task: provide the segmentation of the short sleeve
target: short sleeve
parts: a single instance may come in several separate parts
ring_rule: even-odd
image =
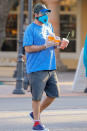
[[[24,33],[23,42],[23,48],[25,46],[29,46],[33,44],[33,33],[32,28],[28,27],[27,28]]]

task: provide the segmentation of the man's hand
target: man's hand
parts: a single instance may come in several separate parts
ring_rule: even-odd
[[[56,46],[57,43],[58,45],[58,39],[57,41],[58,37],[56,40],[56,37],[54,33],[52,34],[50,34],[47,38],[45,42],[45,44],[46,48],[53,47],[51,46]]]
[[[50,41],[46,40],[45,44],[46,48],[48,48],[56,45],[55,44],[53,41]]]
[[[69,43],[69,40],[65,38],[63,38],[63,40],[61,42],[60,49],[68,48],[67,47]]]

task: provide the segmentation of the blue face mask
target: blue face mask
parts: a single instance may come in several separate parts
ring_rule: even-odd
[[[48,15],[45,15],[38,17],[38,20],[44,24],[48,23]]]

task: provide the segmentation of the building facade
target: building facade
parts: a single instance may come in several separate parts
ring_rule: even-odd
[[[48,7],[49,8],[53,10],[52,14],[48,17],[50,17],[49,21],[53,24],[54,30],[56,34],[63,38],[63,37],[67,37],[68,32],[70,32],[70,36],[69,37],[70,43],[68,47],[64,50],[60,50],[60,57],[63,63],[70,69],[76,69],[77,65],[81,50],[84,45],[86,35],[87,31],[87,17],[86,13],[87,5],[87,0],[60,0],[60,2],[57,1],[59,0],[43,0]],[[6,27],[6,38],[1,48],[0,55],[0,65],[16,65],[17,55],[17,44],[19,37],[19,32],[20,16],[19,18],[20,12],[20,7],[19,3],[16,3],[12,8],[10,12],[9,13],[7,22]],[[28,0],[25,0],[24,3],[24,24],[23,28],[25,29],[27,24],[28,24],[28,3],[27,5]],[[37,1],[32,4],[34,4],[39,1]],[[58,50],[57,54],[59,52]],[[57,58],[58,60],[58,57]]]

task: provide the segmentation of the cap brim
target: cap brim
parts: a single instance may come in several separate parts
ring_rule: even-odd
[[[39,11],[42,12],[49,12],[50,14],[51,10],[49,9],[43,9]]]

